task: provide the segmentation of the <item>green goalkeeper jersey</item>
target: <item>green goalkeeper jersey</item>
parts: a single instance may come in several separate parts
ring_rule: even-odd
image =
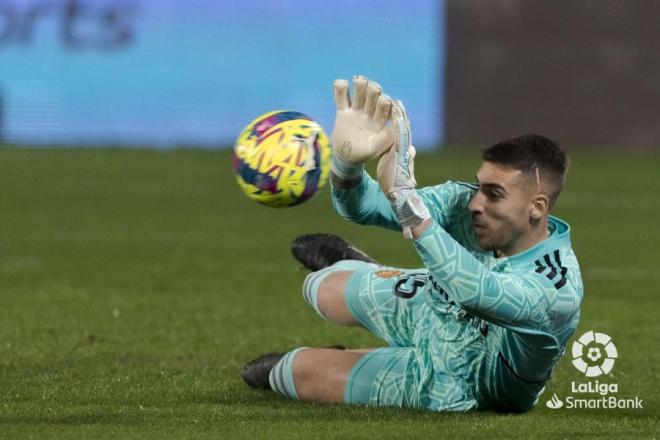
[[[481,250],[478,246],[468,205],[477,187],[468,183],[449,182],[417,190],[435,222],[413,243],[429,273],[432,285],[424,301],[436,315],[455,323],[456,335],[460,340],[463,371],[457,372],[471,381],[481,408],[521,411],[530,409],[538,402],[538,398],[578,324],[583,288],[578,262],[571,248],[569,224],[557,218],[549,216],[549,237],[526,251],[509,257],[496,258],[493,253]],[[395,230],[401,229],[387,200],[374,180],[364,172],[361,184],[349,190],[333,188],[333,203],[340,216],[360,224],[377,225]],[[442,327],[444,341],[451,340],[452,324]],[[473,331],[464,331],[466,321]],[[437,362],[445,362],[442,356],[437,356]],[[446,350],[457,351],[455,344]]]

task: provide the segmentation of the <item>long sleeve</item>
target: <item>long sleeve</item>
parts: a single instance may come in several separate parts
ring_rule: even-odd
[[[355,223],[366,225],[375,225],[398,231],[401,229],[388,200],[382,192],[377,182],[364,171],[361,183],[350,189],[342,189],[332,186],[332,197],[334,209],[344,218]],[[465,228],[466,219],[470,215],[467,207],[476,187],[465,183],[449,181],[443,184],[419,189],[417,192],[429,211],[433,219],[444,228],[463,245],[470,247],[474,246],[471,230]]]
[[[358,185],[349,189],[342,189],[332,186],[332,198],[333,206],[338,213],[344,218],[353,222],[364,225],[375,225],[394,230],[401,230],[400,226],[390,206],[390,203],[381,190],[377,182],[365,172],[363,172],[362,179]]]

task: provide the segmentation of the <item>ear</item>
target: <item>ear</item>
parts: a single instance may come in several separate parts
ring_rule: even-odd
[[[549,211],[549,199],[547,195],[540,193],[535,195],[532,201],[532,208],[530,214],[530,218],[535,221],[537,221],[544,217],[548,215]]]

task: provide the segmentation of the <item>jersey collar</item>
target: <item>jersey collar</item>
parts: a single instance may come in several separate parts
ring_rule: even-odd
[[[549,237],[523,252],[516,254],[512,256],[503,258],[498,262],[498,266],[502,264],[507,264],[518,267],[533,264],[535,260],[541,259],[543,256],[551,253],[558,249],[567,248],[571,248],[570,233],[570,227],[568,223],[554,216],[548,216],[548,229],[550,233]]]

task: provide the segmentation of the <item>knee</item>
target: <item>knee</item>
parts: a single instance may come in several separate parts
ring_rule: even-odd
[[[345,301],[345,294],[348,282],[353,272],[346,271],[332,273],[321,282],[318,294],[319,307],[322,313],[327,317],[332,317],[333,321],[345,324],[350,324],[353,320],[349,314],[347,320],[343,315],[349,313]]]
[[[352,271],[344,270],[336,270],[334,271],[320,271],[309,274],[305,280],[303,287],[303,295],[305,300],[323,317],[336,323],[347,325],[355,325],[357,323],[349,312],[346,306],[344,296],[348,280],[353,273]]]

